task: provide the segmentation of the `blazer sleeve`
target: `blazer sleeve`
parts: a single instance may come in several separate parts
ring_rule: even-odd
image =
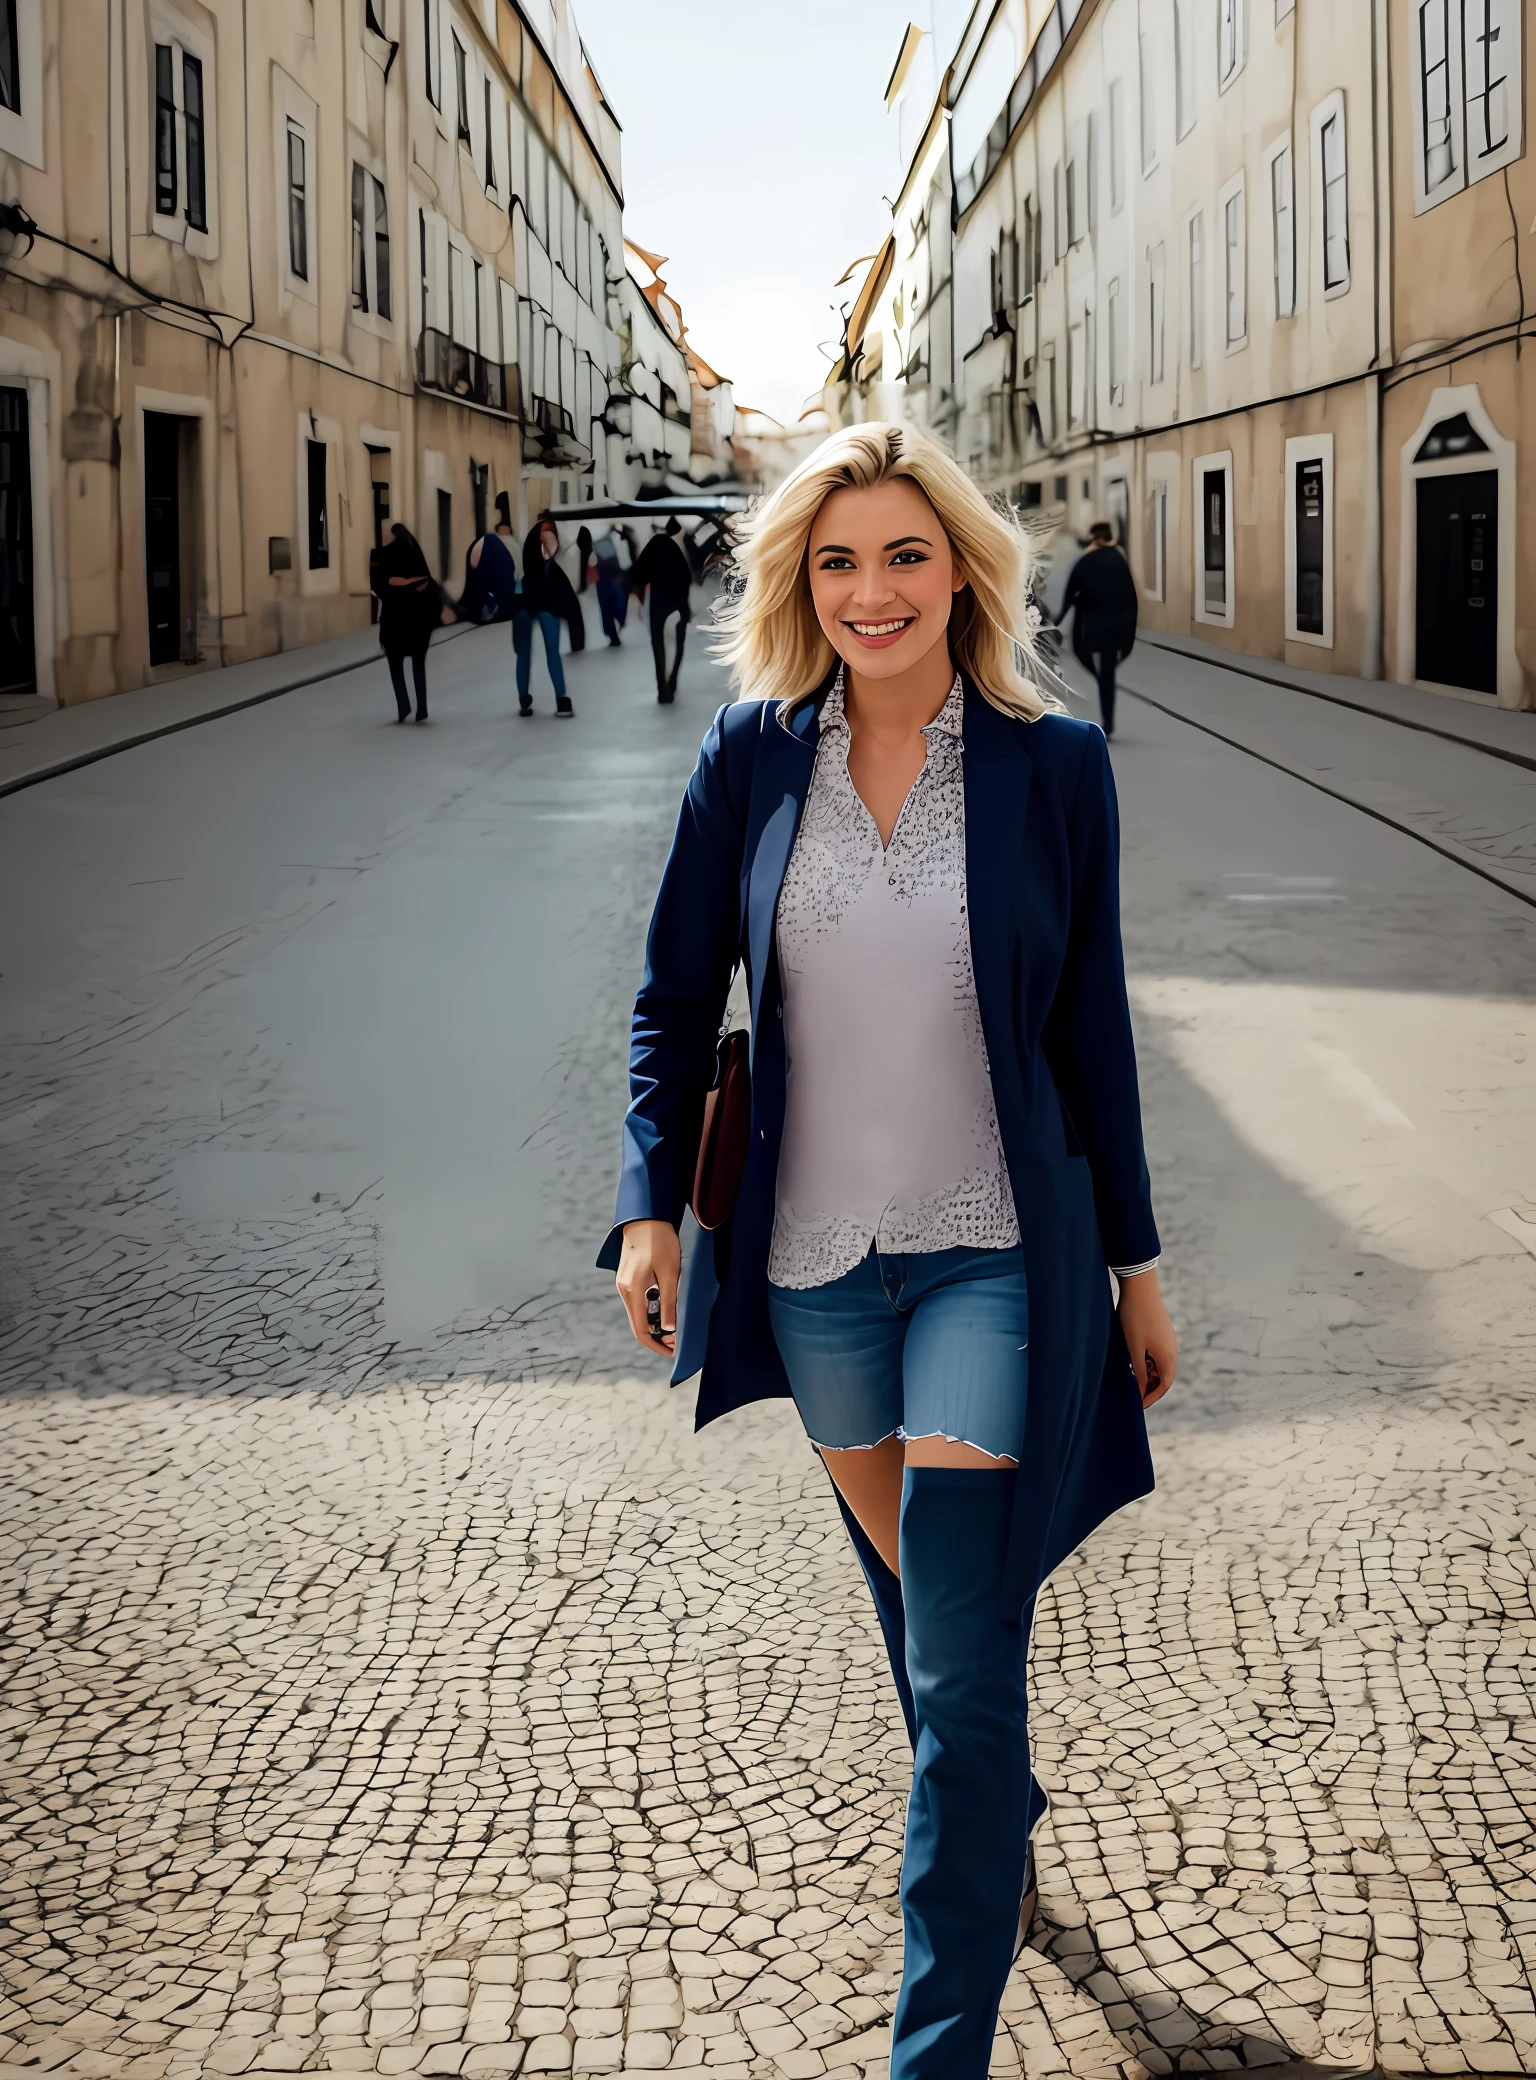
[[[692,1182],[705,1094],[713,1078],[717,1042],[740,945],[740,876],[744,848],[746,788],[733,786],[724,721],[734,710],[722,707],[706,737],[686,792],[648,932],[645,970],[631,1022],[630,1103],[624,1124],[615,1223],[597,1260],[600,1268],[617,1268],[624,1223],[646,1217],[680,1225]]]
[[[1126,985],[1120,923],[1118,806],[1106,740],[1096,728],[1090,731],[1068,824],[1072,872],[1072,904],[1066,956],[1042,1042],[1052,1074],[1090,1169],[1106,1263],[1113,1267],[1150,1265],[1160,1254],[1144,1150],[1137,1067]]]

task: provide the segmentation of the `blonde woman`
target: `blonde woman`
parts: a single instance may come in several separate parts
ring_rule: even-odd
[[[902,1876],[905,1953],[890,2080],[984,2080],[1004,1981],[1035,1902],[1029,1839],[1046,1801],[1028,1766],[1025,1657],[1032,1603],[1045,1576],[1110,1513],[1152,1486],[1143,1410],[1171,1386],[1178,1346],[1162,1300],[1120,941],[1115,791],[1102,732],[1053,710],[1017,669],[1028,545],[933,442],[904,427],[867,425],[836,433],[757,510],[737,555],[742,582],[721,618],[744,698],[716,716],[690,783],[652,921],[636,1013],[616,1226],[603,1250],[640,1343],[673,1356],[676,1381],[700,1371],[699,1424],[753,1400],[789,1393],[829,1471],[873,1593],[916,1755]],[[699,1240],[678,1332],[679,1236],[719,1026],[737,962],[745,964],[752,1016],[752,1125],[746,1169],[729,1223]]]

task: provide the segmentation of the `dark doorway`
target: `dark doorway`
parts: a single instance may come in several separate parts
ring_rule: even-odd
[[[1493,470],[1422,479],[1417,484],[1417,617],[1416,676],[1421,680],[1497,694],[1498,567],[1498,472]]]
[[[489,464],[470,462],[471,487],[474,522],[474,533],[476,540],[488,531],[489,473]]]
[[[1295,485],[1296,592],[1295,619],[1298,632],[1322,637],[1325,633],[1325,518],[1324,467],[1321,458],[1298,462]]]
[[[1208,614],[1227,616],[1229,600],[1227,558],[1227,481],[1225,469],[1203,472],[1202,501],[1203,562],[1203,610]]]
[[[25,388],[0,388],[0,694],[27,695],[36,691],[33,600],[32,524],[28,400]]]
[[[152,667],[182,661],[182,420],[174,415],[146,411],[144,421],[145,540],[149,630],[149,661]]]

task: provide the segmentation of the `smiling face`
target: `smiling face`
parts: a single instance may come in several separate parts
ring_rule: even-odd
[[[909,672],[945,642],[953,598],[968,582],[933,508],[912,480],[896,477],[867,488],[843,488],[829,495],[819,510],[810,535],[808,567],[812,599],[820,625],[840,657],[863,679],[892,678]]]

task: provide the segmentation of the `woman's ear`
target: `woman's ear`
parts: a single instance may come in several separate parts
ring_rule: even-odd
[[[952,591],[957,594],[964,590],[970,583],[969,576],[959,559],[955,557],[952,567]]]

